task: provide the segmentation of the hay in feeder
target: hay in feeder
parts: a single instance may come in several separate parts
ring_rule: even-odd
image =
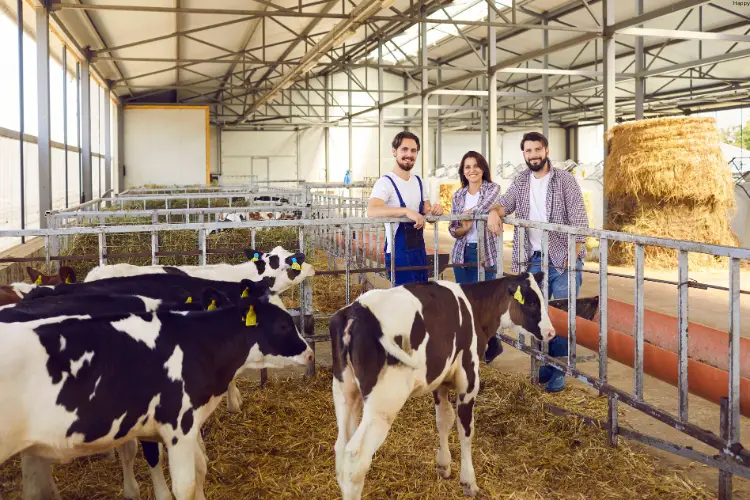
[[[605,229],[643,235],[713,244],[736,246],[739,242],[729,225],[735,207],[734,188],[731,172],[722,157],[719,134],[714,118],[687,117],[651,119],[620,124],[607,131],[610,151],[605,170],[605,195],[609,201]],[[645,265],[654,268],[677,268],[677,251],[655,247],[645,247]],[[634,264],[634,244],[612,242],[609,255],[611,264],[630,266]],[[692,271],[726,266],[726,260],[703,254],[689,254],[689,267]]]
[[[566,499],[571,498],[613,499],[697,499],[710,498],[704,486],[692,481],[684,471],[659,466],[656,458],[639,445],[621,439],[619,448],[608,447],[606,430],[591,427],[572,416],[557,417],[543,410],[544,401],[599,419],[606,419],[606,398],[595,398],[577,387],[552,396],[531,385],[522,375],[508,375],[483,366],[481,374],[482,385],[475,407],[475,434],[473,442],[473,461],[481,498]],[[333,447],[338,433],[331,392],[331,372],[321,368],[314,378],[272,377],[264,390],[255,383],[241,379],[239,386],[245,401],[241,414],[228,414],[223,403],[202,429],[209,460],[205,488],[207,499],[341,499],[336,479]],[[453,499],[463,497],[459,482],[460,448],[455,426],[451,431],[450,447],[453,458],[451,479],[445,481],[435,473],[435,458],[438,442],[432,395],[410,399],[399,413],[366,478],[364,497],[372,499]],[[85,458],[54,467],[54,475],[64,499],[105,499],[122,498],[122,476],[119,463]],[[20,500],[21,475],[18,457],[0,468],[0,487],[7,500]],[[142,494],[148,490],[148,498],[154,498],[145,463],[140,452],[135,466]]]

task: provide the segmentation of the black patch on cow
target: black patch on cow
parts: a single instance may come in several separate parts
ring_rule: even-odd
[[[420,313],[416,311],[412,326],[410,336],[410,342],[413,350],[417,350],[424,340],[426,335],[426,333],[424,321]]]
[[[349,348],[343,342],[344,331],[348,321],[347,310],[352,306],[346,306],[334,314],[329,321],[329,330],[332,346],[332,372],[334,377],[341,382],[343,382],[343,371],[347,364],[346,358],[349,352]]]
[[[288,277],[290,281],[292,281],[298,277],[301,273],[301,269],[300,271],[291,268],[287,268],[286,271],[287,277]]]
[[[278,255],[271,255],[268,260],[270,268],[274,270],[278,269],[280,265],[280,259]]]
[[[154,442],[146,441],[140,441],[144,456],[150,468],[154,468],[158,466],[159,460],[159,448],[158,443]],[[175,444],[175,441],[172,442]]]
[[[181,428],[184,434],[188,434],[193,425],[194,420],[193,415],[193,409],[188,409],[183,415],[181,422]]]
[[[262,279],[262,282],[266,284],[270,290],[275,286],[276,281],[276,277],[271,276],[267,276]]]
[[[471,345],[474,335],[474,330],[469,308],[463,298],[459,298],[461,317],[461,324],[456,337],[457,348],[463,350],[462,365],[466,373],[467,381],[467,393],[473,393],[478,375],[478,368],[473,359],[473,354],[471,349]],[[483,352],[483,345],[480,351]]]
[[[474,398],[467,402],[462,402],[458,403],[457,408],[458,417],[464,430],[466,437],[470,437],[472,433],[472,429],[471,425],[473,420],[473,416]]]
[[[86,314],[94,317],[103,315],[145,312],[145,303],[139,298],[128,295],[104,294],[89,294],[76,295],[53,295],[32,300],[19,302],[15,307],[0,310],[0,323],[25,322],[45,318],[60,316],[81,315]]]
[[[258,275],[261,276],[264,274],[266,267],[266,262],[263,260],[259,259],[259,260],[254,261],[254,263],[256,267]]]
[[[387,365],[391,366],[399,364],[401,362],[396,358],[390,354],[386,354],[386,361]],[[400,335],[394,336],[394,343],[398,346],[403,348],[403,341],[404,337]]]
[[[173,446],[177,444],[178,440],[177,437],[173,437],[172,440],[172,444]]]
[[[165,273],[171,275],[176,275],[187,276],[189,275],[185,272],[176,267],[172,266],[163,266]]]

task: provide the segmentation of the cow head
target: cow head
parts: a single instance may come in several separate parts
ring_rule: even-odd
[[[273,300],[275,295],[265,283],[248,280],[242,280],[239,287],[242,291],[238,306],[242,314],[242,321],[246,328],[251,328],[257,345],[251,351],[245,364],[245,368],[278,368],[290,365],[305,365],[315,358],[313,352],[298,330],[292,317],[287,311]]]
[[[256,266],[258,275],[266,281],[273,292],[280,293],[289,288],[300,283],[306,278],[314,275],[314,268],[309,264],[305,263],[305,256],[302,252],[293,253],[286,250],[282,246],[277,246],[268,253],[252,249],[245,249],[245,254],[248,260]]]
[[[76,275],[74,270],[69,267],[63,266],[57,275],[48,276],[35,269],[28,267],[26,269],[29,276],[32,282],[37,285],[58,285],[64,283],[76,283]]]
[[[555,337],[555,331],[549,318],[548,312],[544,306],[543,296],[540,286],[544,278],[544,274],[540,272],[535,274],[523,273],[517,276],[509,276],[507,285],[508,307],[502,316],[502,327],[507,328],[512,328],[523,333],[532,335],[538,339],[547,342]]]

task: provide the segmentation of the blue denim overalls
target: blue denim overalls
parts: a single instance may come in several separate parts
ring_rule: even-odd
[[[395,236],[393,246],[396,255],[395,264],[396,268],[411,266],[427,266],[427,260],[423,233],[423,229],[416,229],[413,222],[405,223],[401,222],[398,226]],[[413,270],[401,271],[395,270],[395,286],[408,283],[428,281],[428,270]],[[415,176],[419,184],[420,194],[419,213],[423,215],[424,207],[422,182],[419,176]],[[398,197],[402,209],[407,207],[393,179],[386,175],[392,184]],[[385,259],[386,267],[390,268],[390,262],[391,254],[385,252]],[[387,239],[383,250],[387,252]],[[386,273],[390,278],[390,270]]]

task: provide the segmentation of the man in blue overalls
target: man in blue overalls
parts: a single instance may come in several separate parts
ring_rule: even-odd
[[[396,229],[395,241],[391,242],[390,224],[386,224],[386,233],[385,256],[386,266],[390,267],[391,254],[395,254],[395,267],[427,266],[427,262],[423,230],[425,222],[424,215],[442,215],[443,209],[439,203],[433,204],[427,199],[422,181],[419,177],[410,173],[415,164],[420,148],[419,138],[411,132],[399,132],[392,142],[392,153],[397,164],[390,173],[386,174],[375,183],[369,199],[367,217],[407,217],[414,223],[399,223]],[[428,281],[428,271],[424,270],[395,271],[395,286],[407,283]]]

